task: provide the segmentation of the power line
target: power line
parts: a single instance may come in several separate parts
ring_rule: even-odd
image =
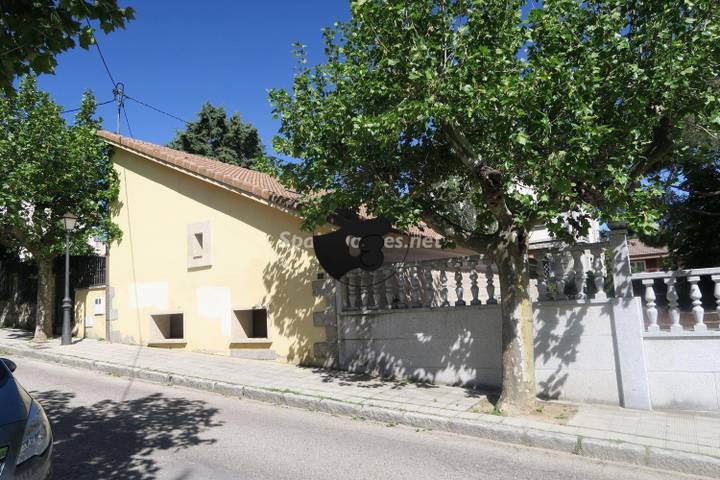
[[[94,42],[102,62],[107,73],[114,87],[118,84],[116,83],[103,54],[98,41],[95,35],[94,29],[90,23],[88,19],[86,19],[86,23],[91,30]]]
[[[78,108],[69,109],[62,111],[61,110],[61,114],[65,114],[70,113],[81,110],[82,107],[76,107]],[[115,98],[107,101],[98,103],[97,102],[96,107],[102,106],[111,103],[115,102]]]
[[[131,138],[133,136],[126,109],[124,103],[124,99],[129,99],[148,108],[189,125],[189,122],[177,116],[153,106],[147,103],[129,96],[124,93],[124,84],[116,82],[107,63],[95,34],[94,30],[88,18],[86,22],[93,36],[94,42],[106,72],[113,85],[113,93],[115,97],[112,101],[117,102],[118,112],[118,131],[119,129],[119,118],[121,109],[126,121]]]
[[[128,129],[129,134],[131,138],[134,138],[130,124],[125,106],[123,104],[122,108],[125,119]]]
[[[156,111],[157,112],[168,116],[184,123],[189,124],[190,122],[179,117],[175,115],[169,113],[151,105],[127,95],[124,95],[124,97],[133,101],[139,104]]]

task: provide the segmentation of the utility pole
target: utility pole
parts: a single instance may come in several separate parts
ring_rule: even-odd
[[[116,134],[120,136],[120,119],[121,111],[124,105],[124,85],[122,82],[118,82],[113,90],[113,93],[115,97],[117,107],[116,124]]]

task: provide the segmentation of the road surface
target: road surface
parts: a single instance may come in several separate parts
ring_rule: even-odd
[[[676,474],[596,462],[568,454],[508,445],[447,433],[387,425],[235,399],[207,393],[114,377],[92,372],[15,357],[17,365],[16,377],[44,406],[52,422],[55,436],[54,479],[203,479],[322,479],[341,480],[364,479],[526,479],[530,480],[559,479],[658,480],[684,477]]]

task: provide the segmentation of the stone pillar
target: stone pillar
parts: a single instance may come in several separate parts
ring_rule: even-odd
[[[634,295],[632,284],[629,251],[627,240],[627,231],[625,222],[609,222],[610,232],[609,244],[612,251],[612,272],[614,288],[614,293],[616,298],[632,298]]]
[[[323,273],[319,273],[317,279],[312,282],[312,290],[313,296],[322,298],[324,305],[320,310],[313,313],[313,324],[317,327],[324,327],[326,340],[322,342],[316,342],[313,346],[313,354],[316,360],[321,362],[322,366],[328,368],[340,368],[341,363],[340,354],[339,322],[342,305],[343,290],[346,286]]]
[[[620,395],[621,406],[633,409],[652,410],[643,345],[643,333],[644,329],[641,298],[619,298],[609,299],[612,313],[612,331],[615,355],[618,384]]]

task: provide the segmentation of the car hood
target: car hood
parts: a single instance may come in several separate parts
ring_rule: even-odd
[[[17,383],[12,375],[7,370],[3,371],[3,366],[0,365],[0,426],[24,420],[27,418],[31,401],[30,397],[21,386]]]

